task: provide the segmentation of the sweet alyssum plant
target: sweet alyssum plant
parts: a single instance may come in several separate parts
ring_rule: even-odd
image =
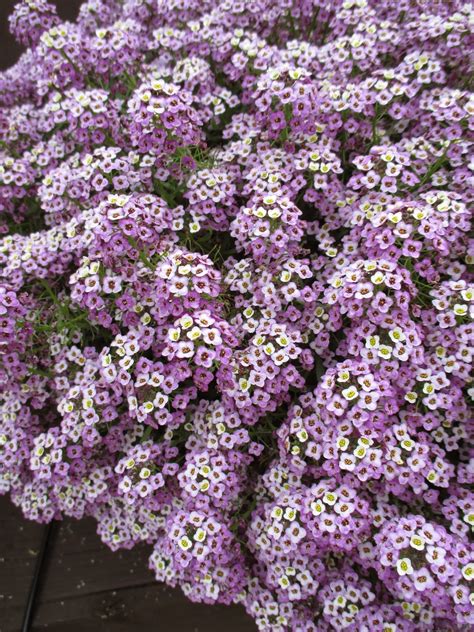
[[[10,18],[11,32],[28,48],[16,65],[0,76],[0,360],[1,364],[0,487],[29,519],[45,522],[65,516],[94,516],[101,539],[115,550],[145,541],[153,547],[149,562],[158,580],[180,588],[194,601],[243,604],[261,631],[463,631],[474,623],[474,552],[469,540],[474,521],[472,422],[469,412],[473,334],[472,242],[468,236],[472,198],[473,98],[469,88],[473,8],[459,1],[383,0],[86,0],[75,23],[62,23],[46,0],[20,0]]]

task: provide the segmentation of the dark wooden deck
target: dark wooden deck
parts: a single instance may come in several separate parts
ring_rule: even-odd
[[[97,538],[94,520],[88,519],[82,521],[66,520],[56,525],[46,557],[31,632],[43,630],[54,632],[182,632],[255,632],[256,626],[241,607],[210,606],[194,604],[187,600],[179,589],[171,589],[155,582],[152,573],[147,568],[148,547],[142,546],[130,551],[113,553]],[[30,584],[45,527],[25,520],[18,509],[14,507],[6,497],[0,497],[0,632],[20,632],[23,615],[27,601]]]

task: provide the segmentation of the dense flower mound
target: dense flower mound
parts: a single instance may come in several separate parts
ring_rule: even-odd
[[[473,195],[474,98],[469,89],[474,17],[472,4],[456,0],[85,0],[75,23],[63,23],[48,0],[20,0],[10,18],[10,30],[27,49],[16,65],[0,76],[0,487],[29,519],[46,522],[66,516],[94,516],[100,538],[114,550],[147,542],[156,579],[181,588],[192,601],[243,605],[261,632],[403,632],[468,630],[474,625],[474,494],[474,424],[469,408],[472,395],[474,241],[469,236]]]

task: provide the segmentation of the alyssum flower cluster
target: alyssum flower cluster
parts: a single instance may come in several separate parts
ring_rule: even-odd
[[[469,408],[474,331],[473,241],[469,239],[473,185],[474,100],[469,85],[474,16],[472,3],[406,0],[85,0],[75,23],[62,22],[47,0],[20,0],[10,18],[10,30],[27,49],[15,66],[0,75],[0,492],[7,493],[29,519],[45,522],[65,516],[94,516],[100,537],[114,550],[146,541],[151,547],[150,566],[159,580],[180,588],[195,602],[242,603],[261,631],[276,632],[402,632],[466,630],[474,624],[474,493],[473,423]]]

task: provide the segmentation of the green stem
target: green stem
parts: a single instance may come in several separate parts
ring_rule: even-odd
[[[421,179],[417,184],[410,188],[410,191],[414,191],[425,184],[444,164],[447,160],[447,150],[434,162]]]

